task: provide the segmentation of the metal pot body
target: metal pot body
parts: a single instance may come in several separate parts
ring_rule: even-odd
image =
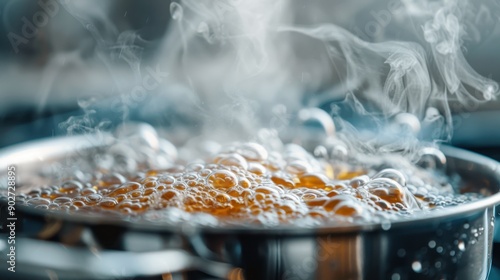
[[[176,227],[135,223],[98,218],[92,219],[39,211],[35,209],[19,206],[16,213],[18,220],[16,230],[17,261],[16,274],[10,274],[6,270],[0,271],[1,279],[52,279],[54,274],[59,279],[140,279],[146,277],[181,279],[213,279],[213,277],[229,279],[281,279],[288,280],[313,279],[486,279],[491,262],[491,251],[494,234],[495,214],[494,208],[499,201],[500,176],[497,162],[456,148],[444,148],[448,158],[449,172],[457,172],[468,183],[467,188],[487,195],[487,197],[469,205],[456,207],[445,213],[391,224],[363,226],[349,228],[325,227],[304,229],[210,228],[188,225]],[[0,165],[17,164],[18,170],[25,170],[24,179],[49,162],[57,161],[74,152],[74,148],[93,148],[75,145],[73,138],[44,141],[0,152]],[[7,201],[1,200],[3,229],[1,241],[6,242],[8,234],[5,226]],[[5,263],[8,246],[1,246],[0,262]],[[26,154],[40,151],[35,157]]]
[[[295,280],[315,279],[319,280],[336,279],[486,279],[491,261],[491,245],[493,236],[494,208],[491,207],[458,219],[444,219],[438,222],[422,223],[392,229],[340,234],[330,233],[316,233],[301,236],[244,234],[238,235],[202,235],[203,242],[198,242],[200,248],[196,253],[204,257],[215,256],[218,261],[231,263],[234,267],[241,267],[246,279],[272,279]]]

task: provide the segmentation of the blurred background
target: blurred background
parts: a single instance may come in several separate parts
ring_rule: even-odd
[[[134,87],[132,80],[138,71],[159,71],[163,75],[157,65],[159,57],[170,50],[163,40],[172,20],[171,1],[154,0],[136,1],[130,0],[116,1],[73,1],[79,3],[70,7],[55,1],[0,0],[0,97],[0,147],[42,137],[68,134],[68,127],[63,124],[69,117],[85,114],[86,108],[101,106],[99,110],[92,111],[93,119],[80,119],[81,124],[107,118],[113,124],[121,119],[140,120],[163,126],[180,122],[190,123],[189,112],[184,111],[174,102],[156,97],[152,99],[152,93],[164,89],[154,88],[139,92],[125,101],[122,93]],[[302,1],[293,1],[293,22],[302,25],[330,22],[340,25],[364,40],[374,42],[390,39],[411,41],[416,40],[408,29],[419,28],[414,25],[403,26],[390,6],[396,2],[368,0],[355,2],[339,0],[335,1],[314,1],[313,5]],[[500,82],[500,23],[500,3],[496,0],[477,0],[466,24],[466,34],[463,38],[463,51],[468,62],[479,74]],[[494,101],[473,108],[470,112],[457,112],[455,123],[454,144],[478,150],[497,157],[496,145],[500,146],[500,130],[496,129],[496,122],[500,115],[500,102]],[[303,93],[306,97],[322,89],[316,86]],[[79,12],[70,11],[76,7],[85,12],[80,16]]]

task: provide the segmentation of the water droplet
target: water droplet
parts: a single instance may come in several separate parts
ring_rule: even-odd
[[[386,231],[390,229],[391,227],[391,223],[390,221],[386,221],[386,220],[382,222],[381,225],[382,229]]]
[[[443,247],[440,246],[436,248],[436,252],[441,253],[444,251]]]
[[[393,273],[391,277],[391,280],[400,280],[401,278],[399,274],[397,273]]]
[[[431,242],[430,240],[428,244],[429,248],[433,249],[434,247],[435,249],[436,244],[437,243],[433,240],[431,240]]]
[[[438,269],[440,269],[442,265],[440,261],[438,261],[433,265]]]
[[[466,247],[465,241],[463,240],[459,240],[458,244],[457,245],[459,250],[461,251],[465,251]]]
[[[414,261],[412,264],[412,268],[414,272],[419,273],[422,271],[422,264],[418,261]]]

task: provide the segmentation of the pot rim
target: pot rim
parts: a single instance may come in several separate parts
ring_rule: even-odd
[[[202,231],[207,233],[230,234],[238,233],[251,234],[268,234],[291,235],[318,233],[334,233],[365,232],[377,230],[383,230],[382,223],[348,223],[335,225],[329,224],[320,226],[300,227],[293,225],[281,225],[270,227],[264,227],[256,225],[234,225],[210,226],[185,223],[181,224],[157,223],[150,221],[128,221],[105,216],[89,218],[88,214],[41,211],[27,206],[17,205],[16,208],[29,215],[37,216],[45,220],[50,219],[61,220],[67,222],[80,223],[90,225],[114,225],[141,231],[148,231],[181,232],[185,233]],[[17,166],[30,163],[42,163],[47,160],[57,157],[64,157],[79,150],[109,145],[113,141],[113,137],[105,132],[98,135],[63,136],[31,141],[7,147],[0,151],[0,170],[6,170],[9,165]],[[419,213],[411,218],[391,221],[389,230],[424,223],[431,224],[442,223],[449,219],[460,219],[473,215],[483,214],[486,209],[491,208],[500,203],[500,191],[487,197],[472,202],[423,213]],[[500,163],[487,157],[455,147],[443,145],[440,148],[449,159],[474,163],[480,166],[482,170],[497,177],[496,184],[500,185]],[[1,199],[0,206],[6,203],[6,199]]]

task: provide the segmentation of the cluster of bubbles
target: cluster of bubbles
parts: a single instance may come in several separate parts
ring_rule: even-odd
[[[272,150],[257,142],[245,142],[221,146],[216,153],[206,159],[187,162],[172,159],[177,154],[173,145],[162,145],[170,148],[159,155],[169,154],[170,158],[164,160],[162,168],[150,168],[151,164],[135,162],[131,170],[125,170],[122,166],[117,170],[103,168],[102,164],[84,177],[81,172],[58,185],[37,187],[17,196],[17,201],[44,210],[92,213],[102,213],[127,217],[137,217],[158,222],[179,219],[218,223],[279,225],[284,224],[328,224],[339,222],[369,221],[374,222],[404,216],[417,212],[459,204],[474,199],[474,195],[463,195],[455,193],[447,180],[441,180],[423,169],[412,165],[412,169],[405,168],[399,169],[350,163],[332,158],[314,156],[297,144],[284,145],[280,150]],[[141,141],[156,145],[160,142],[166,143],[165,139],[154,141]],[[133,146],[135,151],[139,150],[139,146]]]

